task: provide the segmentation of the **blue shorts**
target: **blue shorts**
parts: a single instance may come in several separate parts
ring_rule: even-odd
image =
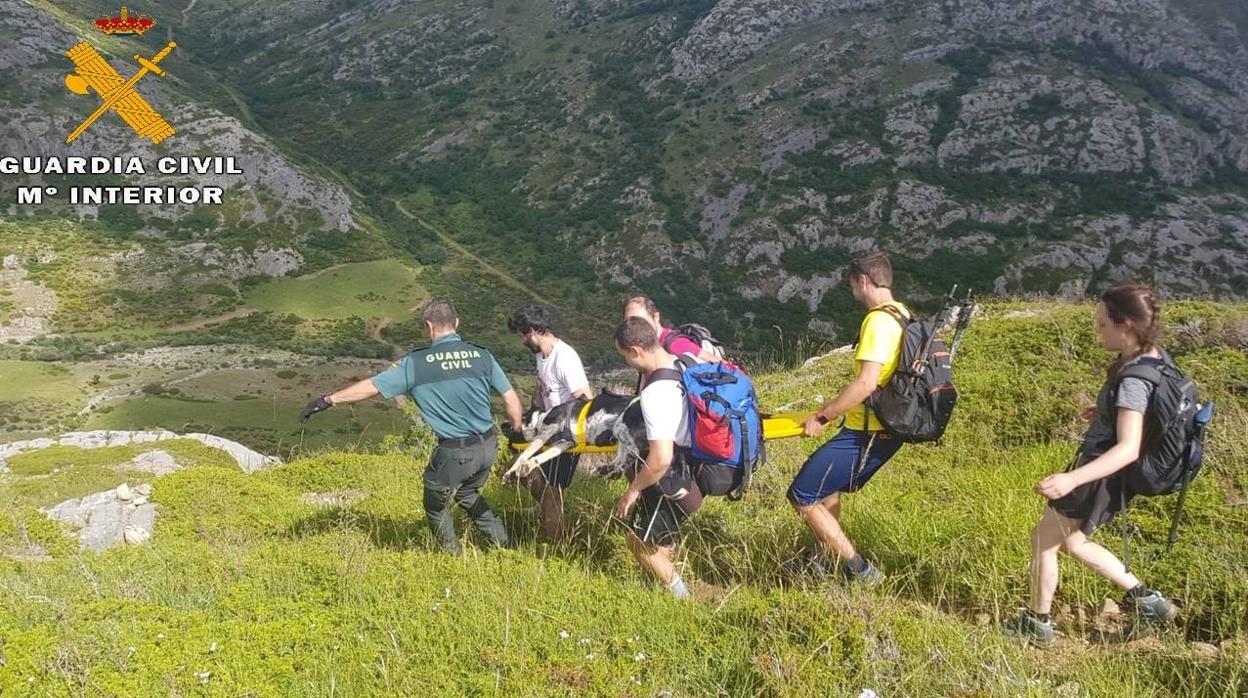
[[[842,429],[839,433],[813,453],[802,466],[790,487],[787,495],[789,500],[798,506],[810,506],[836,492],[853,492],[863,486],[900,448],[901,441],[886,432],[871,432]],[[863,449],[867,446],[874,433],[875,438],[869,449],[865,464],[861,463]]]

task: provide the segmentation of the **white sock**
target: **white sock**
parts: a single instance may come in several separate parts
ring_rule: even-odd
[[[678,574],[674,579],[667,587],[674,597],[678,599],[683,599],[689,596],[689,592],[681,577]]]

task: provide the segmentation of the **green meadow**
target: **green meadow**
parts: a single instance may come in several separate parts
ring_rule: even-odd
[[[417,307],[429,298],[420,283],[420,270],[396,260],[375,261],[337,265],[305,276],[268,280],[253,287],[245,293],[245,305],[260,310],[283,314],[293,314],[305,319],[338,320],[353,317],[401,320],[409,318]]]
[[[1248,687],[1248,399],[1240,385],[1248,369],[1241,333],[1248,311],[1243,305],[1173,304],[1168,310],[1167,347],[1219,405],[1204,473],[1193,484],[1176,548],[1164,551],[1174,498],[1138,500],[1129,513],[1133,567],[1146,582],[1169,593],[1184,609],[1175,626],[1139,637],[1122,637],[1121,624],[1096,616],[1097,605],[1120,594],[1093,573],[1066,559],[1056,607],[1061,638],[1045,651],[1002,636],[994,627],[1025,599],[1029,532],[1044,504],[1030,489],[1042,477],[1065,467],[1080,429],[1076,407],[1099,386],[1109,355],[1094,346],[1091,305],[998,303],[987,306],[962,345],[955,368],[962,395],[949,432],[939,445],[908,447],[863,491],[846,499],[844,520],[851,535],[889,576],[879,589],[844,588],[833,580],[783,572],[780,566],[812,541],[783,496],[801,461],[821,440],[795,439],[771,443],[768,462],[744,501],[712,500],[692,519],[680,558],[697,600],[680,603],[639,576],[625,549],[621,526],[609,516],[622,484],[581,475],[569,492],[570,540],[556,545],[538,542],[530,496],[494,481],[485,492],[516,538],[514,550],[481,550],[470,531],[468,553],[456,559],[434,551],[421,508],[421,472],[431,445],[429,434],[414,427],[367,448],[326,450],[247,476],[226,460],[187,451],[188,468],[153,481],[159,515],[151,544],[86,554],[37,510],[64,494],[58,483],[80,471],[107,485],[130,477],[114,469],[135,452],[48,453],[15,456],[0,488],[9,503],[0,522],[0,551],[40,545],[50,560],[0,559],[0,695],[371,696],[859,696],[866,688],[884,696],[1242,696]],[[768,409],[813,407],[851,375],[850,356],[841,352],[805,368],[758,371],[761,398]],[[267,419],[261,404],[245,419],[188,404],[180,414],[199,421]],[[335,507],[309,503],[313,494],[352,495]],[[1116,549],[1120,530],[1115,523],[1096,537]]]
[[[198,401],[192,399],[145,396],[124,401],[109,410],[93,414],[84,425],[90,429],[147,429],[162,428],[177,432],[210,432],[274,453],[288,454],[293,450],[317,450],[332,445],[349,447],[353,444],[373,444],[395,430],[404,428],[406,418],[390,404],[378,401],[347,408],[308,425],[300,425],[298,416],[306,400],[298,401],[273,397],[242,400]]]
[[[13,360],[0,360],[0,373],[4,378],[4,390],[0,392],[0,402],[17,402],[25,400],[56,401],[66,401],[78,397],[80,391],[75,383],[74,374],[69,368],[58,364],[29,362]]]

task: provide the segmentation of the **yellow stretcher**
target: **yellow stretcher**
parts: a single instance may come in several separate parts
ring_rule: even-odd
[[[813,411],[791,412],[766,416],[763,420],[763,437],[765,441],[803,436],[803,422],[813,416]],[[588,402],[577,419],[577,445],[565,450],[570,453],[615,454],[617,445],[597,446],[584,443],[585,425],[589,404]],[[511,447],[518,450],[525,450],[529,444],[512,442]]]

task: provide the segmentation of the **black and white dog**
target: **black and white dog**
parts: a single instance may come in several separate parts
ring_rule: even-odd
[[[600,446],[618,445],[615,459],[596,468],[595,474],[606,477],[623,475],[626,466],[644,458],[648,444],[640,404],[635,401],[633,396],[604,391],[589,401],[589,409],[586,416],[584,440],[587,445]],[[529,444],[503,476],[504,481],[517,481],[526,477],[534,470],[577,444],[577,423],[586,403],[585,399],[577,398],[545,411],[533,411],[522,431]],[[544,446],[549,448],[539,453]]]

